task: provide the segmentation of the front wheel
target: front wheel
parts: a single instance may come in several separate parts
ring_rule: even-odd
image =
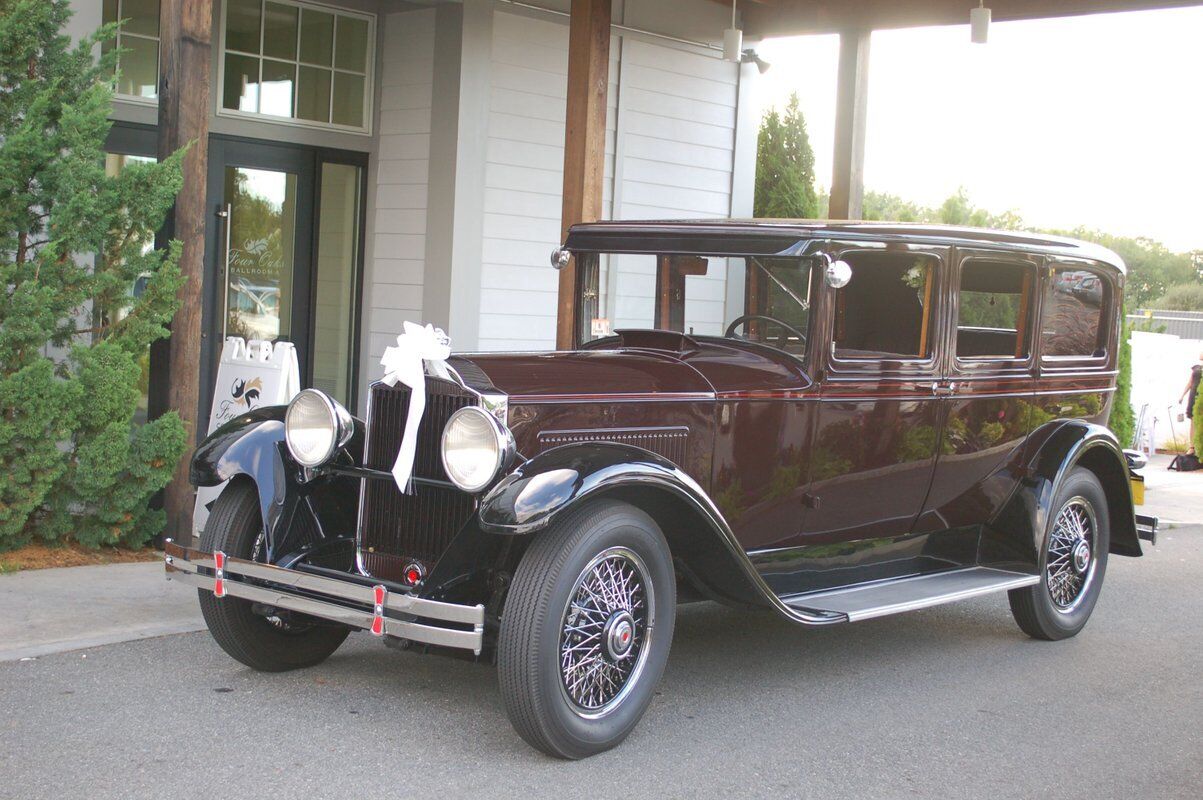
[[[1031,586],[1009,592],[1009,601],[1014,618],[1022,630],[1034,639],[1057,640],[1075,636],[1086,624],[1099,596],[1106,567],[1109,545],[1109,517],[1106,495],[1097,477],[1085,468],[1076,468],[1068,475],[1056,496],[1041,561],[1041,581]]]
[[[276,672],[306,667],[322,662],[340,646],[350,632],[348,628],[286,621],[257,614],[250,601],[229,596],[218,598],[210,591],[198,590],[202,614],[214,639],[231,657],[256,670]],[[262,545],[263,530],[257,492],[252,484],[240,481],[229,485],[215,501],[201,538],[201,548],[206,551],[220,550],[230,556],[256,561]]]
[[[669,549],[657,525],[645,513],[623,502],[603,501],[586,505],[538,536],[520,561],[504,608],[498,643],[498,667],[501,691],[508,716],[518,733],[533,747],[556,757],[576,759],[607,750],[621,742],[640,720],[650,702],[668,656],[675,620],[675,578]]]

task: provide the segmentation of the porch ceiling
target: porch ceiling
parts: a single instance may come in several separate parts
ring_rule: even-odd
[[[968,23],[969,11],[975,0],[741,0],[745,34],[754,38],[836,32],[853,29],[880,29]],[[1202,0],[986,0],[985,5],[991,8],[994,22],[1203,5]],[[731,0],[712,0],[722,5],[729,5]]]

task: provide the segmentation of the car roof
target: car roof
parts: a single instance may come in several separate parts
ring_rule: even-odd
[[[1036,253],[1061,258],[1080,258],[1098,262],[1122,274],[1127,270],[1120,255],[1100,245],[1067,237],[1020,231],[1008,231],[945,225],[884,222],[776,219],[698,219],[691,220],[605,221],[572,225],[564,247],[574,252],[651,253],[671,252],[713,256],[796,255],[806,252],[809,244],[825,240],[888,242],[985,248],[1022,253]]]

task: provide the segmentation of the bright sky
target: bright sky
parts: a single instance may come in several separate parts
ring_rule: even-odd
[[[876,32],[872,37],[865,187],[936,206],[963,184],[975,205],[997,213],[1014,207],[1031,227],[1072,227],[1081,224],[1122,235],[1147,235],[1180,252],[1203,247],[1203,8],[1184,9],[991,24],[988,45],[970,44],[968,25]],[[815,36],[765,41],[756,50],[773,65],[760,84],[764,104],[784,106],[790,92],[797,91],[816,157],[816,176],[820,186],[830,185],[838,36]]]

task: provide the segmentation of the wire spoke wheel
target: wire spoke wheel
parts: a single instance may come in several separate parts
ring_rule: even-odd
[[[638,679],[650,648],[654,610],[654,593],[646,566],[636,553],[624,547],[612,547],[596,555],[579,574],[563,614],[559,646],[561,689],[576,713],[587,718],[601,717],[617,707]]]
[[[1058,514],[1049,537],[1045,572],[1046,586],[1056,608],[1064,613],[1075,609],[1085,594],[1095,572],[1097,518],[1093,507],[1087,499],[1076,495],[1064,504]]]

